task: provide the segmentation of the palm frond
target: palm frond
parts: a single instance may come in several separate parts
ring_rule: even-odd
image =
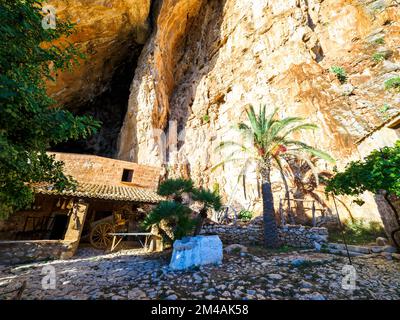
[[[266,105],[262,105],[261,104],[260,109],[259,121],[262,132],[265,132],[266,130]]]
[[[245,149],[246,147],[242,144],[235,141],[223,141],[216,146],[214,150],[217,151],[222,150],[229,147],[237,147],[241,149]]]
[[[238,153],[247,154],[251,155],[252,153],[252,149],[249,148],[242,144],[232,141],[229,141],[225,142],[221,142],[215,149],[215,151],[222,151],[231,147],[236,147],[236,149],[234,148],[232,152],[228,155],[226,155],[227,158],[231,158],[230,157],[237,154]]]
[[[271,127],[272,124],[274,120],[273,120],[279,109],[279,108],[276,107],[273,111],[268,117],[266,121],[266,126],[267,128]]]
[[[304,161],[308,166],[310,168],[313,175],[315,179],[317,185],[319,185],[319,177],[318,173],[317,168],[311,160],[307,157],[298,152],[294,153],[289,152],[286,154],[291,155],[296,159],[299,159]],[[288,163],[291,170],[292,170],[292,166],[291,168],[289,161]],[[293,176],[295,173],[292,171]]]
[[[229,159],[226,159],[220,162],[211,168],[211,172],[213,172],[220,167],[226,164],[231,163],[240,162],[242,163],[246,161],[248,159],[246,158],[233,158]]]
[[[269,131],[270,133],[270,138],[273,139],[278,135],[285,136],[285,134],[281,132],[284,131],[289,131],[293,125],[302,121],[303,121],[303,119],[299,117],[289,117],[284,119],[276,121],[272,123]]]
[[[251,130],[249,126],[246,124],[242,122],[240,123],[239,123],[237,127],[239,130],[244,130],[242,131],[247,130]]]
[[[295,140],[284,140],[286,146],[290,147],[291,146],[297,146],[300,148],[290,150],[292,151],[297,150],[306,152],[317,157],[325,160],[329,162],[334,163],[335,159],[325,152],[316,148],[310,146],[305,143]]]
[[[251,128],[254,133],[255,138],[259,141],[262,136],[262,133],[259,121],[254,110],[254,108],[251,104],[247,110],[246,108],[246,113],[248,118],[250,122]]]
[[[197,189],[195,188],[192,192],[192,194],[193,200],[201,202],[207,207],[210,207],[217,211],[221,210],[222,204],[221,197],[217,194],[208,190],[201,189]]]
[[[177,179],[169,179],[161,183],[158,188],[157,193],[162,196],[170,196],[176,194],[181,194],[184,192],[189,192],[192,190],[193,186],[193,181],[187,179],[179,178]]]
[[[319,128],[317,125],[309,123],[304,123],[297,126],[291,128],[286,131],[283,135],[284,138],[288,137],[291,133],[298,132],[304,130],[314,130]]]

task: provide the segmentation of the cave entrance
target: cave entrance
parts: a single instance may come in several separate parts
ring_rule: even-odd
[[[108,89],[91,101],[79,106],[74,107],[76,115],[88,115],[102,122],[102,126],[96,134],[89,138],[75,141],[70,141],[53,146],[50,151],[74,153],[89,154],[113,158],[117,151],[117,141],[125,116],[127,110],[131,83],[133,79],[137,65],[138,59],[143,47],[136,44],[129,50],[130,55],[124,59],[114,73]]]

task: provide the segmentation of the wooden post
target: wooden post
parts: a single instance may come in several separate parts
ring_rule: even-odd
[[[65,253],[63,259],[72,257],[75,253],[78,247],[85,220],[89,205],[90,204],[80,200],[75,203],[75,205],[71,210],[71,214],[68,225],[67,230],[65,234],[64,241],[68,241],[72,243],[72,249],[68,252]]]
[[[315,210],[316,212],[315,207],[315,201],[313,201],[312,204],[312,223],[314,228],[316,225],[316,221],[315,212],[316,214]]]

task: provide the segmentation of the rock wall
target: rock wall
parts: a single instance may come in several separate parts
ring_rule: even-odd
[[[131,88],[128,109],[119,138],[118,158],[148,164],[166,164],[171,176],[187,173],[200,185],[211,188],[218,186],[228,200],[231,194],[242,207],[250,207],[258,197],[253,167],[248,173],[246,183],[247,198],[241,186],[235,187],[241,166],[232,163],[214,171],[210,169],[223,159],[223,155],[216,153],[214,148],[222,141],[237,139],[230,129],[231,125],[245,119],[244,108],[249,104],[266,104],[269,110],[279,106],[279,116],[300,116],[319,125],[320,129],[297,137],[328,152],[338,160],[337,167],[342,168],[348,160],[364,156],[357,148],[357,144],[374,131],[383,126],[400,112],[400,93],[384,89],[384,81],[400,74],[400,13],[398,1],[384,0],[373,1],[359,0],[292,0],[288,1],[268,0],[166,0],[157,2],[155,30],[142,52]],[[347,201],[340,209],[344,215],[351,214],[380,220],[372,197],[370,206],[358,208]],[[172,145],[165,155],[161,147],[159,136],[169,131],[165,141],[171,141],[173,127],[177,129],[179,142]],[[347,73],[347,82],[343,84],[328,70],[333,66],[341,66]],[[274,191],[282,190],[279,173],[275,172],[273,177]],[[320,169],[332,169],[326,163],[320,162]]]
[[[262,219],[257,218],[248,224],[236,225],[207,224],[203,227],[202,234],[215,234],[219,236],[224,244],[260,245],[264,244]],[[279,239],[281,243],[292,247],[309,248],[314,248],[316,242],[320,245],[327,244],[328,238],[328,230],[325,228],[312,227],[314,228],[298,225],[285,225],[278,227]]]
[[[51,0],[47,2],[56,9],[56,19],[67,19],[76,24],[76,32],[66,40],[76,44],[87,57],[79,66],[74,68],[72,72],[67,71],[57,74],[57,82],[48,82],[48,92],[61,104],[65,105],[70,109],[76,110],[86,103],[91,101],[109,88],[113,76],[116,70],[128,60],[137,47],[142,47],[150,34],[150,27],[148,19],[150,12],[151,0],[120,0],[116,1],[108,0],[85,1],[81,0]]]
[[[76,246],[74,242],[59,240],[33,240],[31,241],[0,241],[0,264],[11,265],[40,261],[70,258],[74,253],[76,249]]]

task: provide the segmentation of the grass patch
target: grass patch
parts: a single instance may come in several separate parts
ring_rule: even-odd
[[[380,62],[384,60],[385,60],[385,55],[382,53],[376,53],[372,55],[372,60],[376,62]]]
[[[238,216],[238,219],[242,221],[247,222],[251,220],[254,215],[255,214],[251,211],[247,210],[241,210]]]
[[[385,44],[385,41],[383,37],[379,38],[378,38],[373,41],[373,43],[377,45],[381,45]]]
[[[330,72],[336,75],[336,76],[340,82],[342,84],[346,83],[347,79],[347,75],[345,70],[341,67],[337,66],[333,66],[330,68]]]
[[[380,113],[386,113],[388,110],[389,112],[390,106],[391,105],[385,104],[380,108],[379,112],[380,110]]]
[[[394,77],[384,82],[385,89],[388,90],[393,89],[400,92],[400,77]]]
[[[358,245],[367,244],[375,242],[377,237],[387,237],[383,228],[379,223],[375,222],[370,222],[368,223],[361,219],[353,222],[349,221],[343,223],[344,228],[343,232],[345,237],[348,244],[353,244]],[[329,242],[343,243],[343,239],[341,229],[329,230]]]
[[[241,248],[238,247],[231,250],[233,251],[230,251],[234,254],[240,254],[241,252]]]
[[[260,246],[252,246],[248,248],[250,253],[256,255],[266,255],[264,254],[271,255],[283,253],[289,253],[293,251],[297,251],[302,249],[301,248],[291,247],[292,246],[283,245],[278,248],[274,249],[267,248]]]
[[[207,114],[206,114],[202,117],[203,123],[207,123],[210,122],[210,116]]]

